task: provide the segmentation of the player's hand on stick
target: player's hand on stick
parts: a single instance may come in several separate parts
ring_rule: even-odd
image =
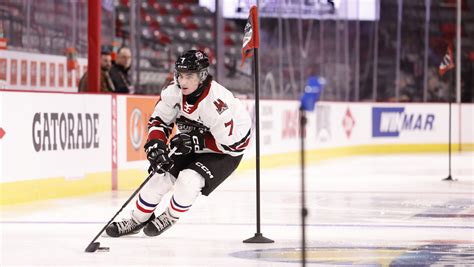
[[[181,133],[176,135],[171,139],[170,144],[171,148],[177,148],[175,155],[184,155],[188,154],[192,152],[196,152],[202,150],[204,147],[204,137],[200,134],[185,133]]]
[[[166,144],[161,140],[156,139],[152,139],[145,144],[144,148],[147,155],[147,158],[151,164],[148,170],[150,174],[153,170],[158,173],[162,173],[168,171],[173,165],[173,161],[168,157],[169,150]]]

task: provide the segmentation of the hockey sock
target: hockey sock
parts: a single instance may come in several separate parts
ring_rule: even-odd
[[[184,213],[189,210],[192,205],[183,205],[178,203],[175,199],[174,195],[173,195],[170,200],[169,213],[170,216],[176,218],[176,219],[178,218]]]
[[[136,202],[136,207],[137,208],[132,211],[132,217],[140,223],[142,223],[148,220],[153,213],[158,203],[150,203],[146,201],[142,198],[141,194],[139,194],[137,199]]]

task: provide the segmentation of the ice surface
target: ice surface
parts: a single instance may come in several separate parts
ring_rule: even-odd
[[[246,244],[242,242],[256,233],[255,202],[255,172],[240,172],[231,177],[209,197],[200,197],[187,214],[172,228],[159,237],[149,238],[141,234],[117,239],[104,237],[98,238],[102,245],[110,248],[110,252],[84,253],[84,249],[103,226],[115,213],[132,192],[111,192],[82,197],[47,201],[30,204],[2,207],[0,221],[1,234],[0,245],[0,266],[183,266],[299,266],[301,242],[300,193],[300,170],[298,165],[273,169],[264,169],[261,173],[261,231],[263,235],[274,240],[273,244]],[[447,154],[420,154],[352,157],[310,164],[306,171],[306,196],[309,213],[307,220],[307,261],[310,266],[439,266],[452,264],[458,266],[474,266],[474,153],[455,154],[453,156],[453,175],[458,182],[442,182],[448,173]],[[116,218],[128,217],[129,208]]]

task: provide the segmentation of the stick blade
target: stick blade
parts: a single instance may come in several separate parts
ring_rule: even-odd
[[[97,251],[97,250],[100,246],[100,242],[93,242],[91,243],[86,247],[85,252],[91,253]]]

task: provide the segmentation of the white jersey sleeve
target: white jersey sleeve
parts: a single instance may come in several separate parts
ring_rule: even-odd
[[[154,111],[149,120],[148,125],[148,140],[155,139],[159,139],[166,142],[171,133],[173,128],[173,124],[179,111],[179,107],[176,105],[180,100],[180,91],[175,84],[172,84],[163,90],[161,94],[160,99],[156,105]]]

